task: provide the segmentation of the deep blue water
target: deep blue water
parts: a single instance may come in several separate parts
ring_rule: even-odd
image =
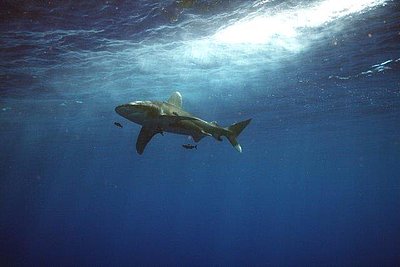
[[[322,0],[306,1],[144,1],[6,1],[0,1],[0,259],[3,266],[152,266],[156,265],[201,266],[215,265],[226,266],[398,266],[400,259],[400,8],[398,1],[383,0],[345,1]],[[224,125],[250,118],[252,122],[238,138],[244,150],[241,155],[225,140],[221,143],[209,137],[203,139],[196,150],[185,150],[180,145],[191,142],[187,137],[172,134],[156,135],[141,156],[135,152],[135,143],[140,127],[114,113],[115,106],[135,100],[166,100],[173,91],[182,92],[185,109],[204,119]],[[121,129],[112,125],[116,120],[125,126]]]

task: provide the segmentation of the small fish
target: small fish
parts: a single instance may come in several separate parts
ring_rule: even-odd
[[[197,149],[197,145],[187,144],[183,144],[182,147],[184,147],[186,149],[195,149],[193,148]]]
[[[114,125],[120,128],[124,128],[123,127],[119,122],[114,122]]]

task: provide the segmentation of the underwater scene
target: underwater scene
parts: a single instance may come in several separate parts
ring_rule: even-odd
[[[252,0],[178,0],[164,1],[146,0],[72,1],[2,0],[0,5],[0,261],[2,266],[400,266],[400,2],[395,0]]]

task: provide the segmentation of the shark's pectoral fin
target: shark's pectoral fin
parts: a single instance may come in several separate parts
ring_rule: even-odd
[[[150,128],[142,127],[139,134],[138,139],[137,137],[136,148],[137,152],[141,155],[143,153],[146,146],[150,141],[153,136],[159,132],[154,129]]]
[[[200,141],[204,136],[205,135],[193,135],[192,137],[193,139],[196,143]]]

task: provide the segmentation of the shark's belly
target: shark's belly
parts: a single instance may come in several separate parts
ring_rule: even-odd
[[[163,131],[167,132],[176,133],[174,134],[189,135],[194,137],[197,136],[203,136],[204,134],[202,131],[202,127],[196,123],[188,121],[183,121],[178,123],[167,125],[164,129],[163,127]]]
[[[169,126],[165,128],[164,127],[163,131],[178,134],[185,135],[189,135],[193,136],[196,135],[200,135],[202,134],[201,131],[198,130],[194,128],[186,128],[175,126]]]

